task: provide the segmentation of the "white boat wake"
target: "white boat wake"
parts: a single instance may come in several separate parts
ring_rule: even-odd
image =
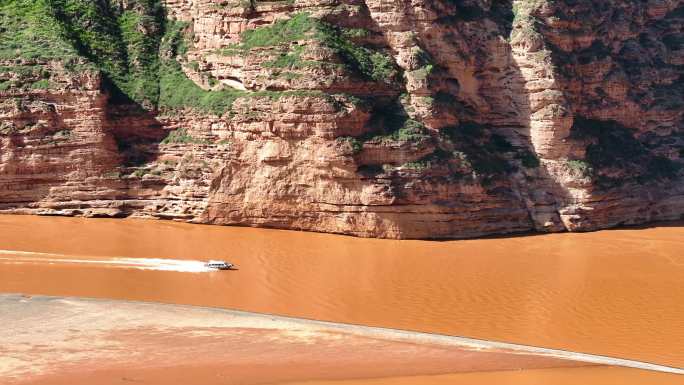
[[[111,268],[119,268],[147,270],[198,273],[215,271],[205,266],[205,262],[194,260],[183,260],[159,258],[139,258],[117,257],[97,257],[77,256],[49,253],[32,252],[9,250],[0,250],[0,264],[65,264],[94,265]]]

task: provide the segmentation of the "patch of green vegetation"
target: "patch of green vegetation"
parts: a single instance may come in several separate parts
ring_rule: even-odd
[[[401,165],[402,168],[409,169],[417,171],[423,171],[431,168],[432,164],[430,160],[425,158],[416,161],[408,162],[407,162]]]
[[[586,140],[590,142],[587,147],[585,160],[588,164],[605,187],[615,186],[631,179],[641,183],[645,183],[652,180],[665,179],[670,179],[678,175],[681,167],[670,159],[652,154],[646,145],[636,139],[632,130],[615,121],[600,121],[576,116],[572,131],[572,138],[580,140]],[[614,180],[609,176],[603,174],[603,171],[619,170],[625,175],[621,178]]]
[[[509,41],[517,41],[521,39],[540,39],[539,27],[544,24],[534,15],[536,10],[545,3],[545,0],[520,0],[518,1],[514,1],[512,7],[512,14],[511,25],[516,27],[509,30]]]
[[[229,88],[220,90],[210,91],[204,90],[187,77],[183,71],[180,64],[174,60],[168,60],[163,63],[160,70],[158,107],[161,109],[168,109],[173,110],[187,108],[192,108],[200,111],[209,112],[219,116],[231,110],[233,102],[238,98],[245,95],[247,92]]]
[[[310,17],[309,13],[297,13],[292,18],[285,20],[279,20],[271,25],[245,31],[241,35],[240,49],[244,50],[248,50],[259,47],[271,47],[290,43],[307,39],[310,33],[316,30],[320,22],[316,19]]]
[[[131,100],[149,107],[153,106],[158,98],[157,74],[159,65],[158,52],[164,18],[162,6],[159,0],[137,0],[128,6],[132,10],[122,11],[117,3],[108,1],[65,0],[50,0],[52,14],[61,24],[67,38],[80,53],[98,66],[106,76],[111,86],[115,101],[127,102]]]
[[[152,106],[158,97],[158,86],[156,79],[158,68],[158,46],[163,19],[163,12],[160,0],[137,0],[128,2],[130,10],[122,11],[119,2],[107,0],[96,1],[76,0],[5,0],[0,3],[0,59],[17,59],[47,61],[61,61],[70,71],[99,70],[105,75],[105,83],[109,85],[115,99],[130,100]]]
[[[14,60],[19,58],[30,60],[49,60],[76,61],[79,55],[77,50],[63,36],[64,32],[60,24],[55,21],[52,13],[51,0],[2,0],[0,4],[0,60]]]
[[[230,46],[232,47],[223,48],[215,50],[215,53],[219,55],[229,57],[233,56],[237,56],[243,54],[244,52],[236,46]]]
[[[158,106],[162,109],[168,109],[173,110],[187,108],[192,108],[200,111],[209,112],[219,116],[230,111],[235,100],[241,97],[254,97],[263,96],[275,100],[281,97],[289,95],[307,96],[314,95],[318,96],[323,94],[322,92],[308,91],[302,91],[280,92],[272,91],[250,92],[229,88],[208,91],[201,88],[185,75],[180,64],[175,58],[184,54],[187,49],[184,37],[184,32],[188,24],[177,22],[168,22],[166,32],[162,40],[161,51],[161,56],[168,58],[162,61],[159,75],[160,93]]]
[[[161,141],[162,144],[181,144],[194,143],[198,143],[203,142],[195,138],[189,134],[188,135],[187,129],[181,128],[170,132],[168,136]]]
[[[117,22],[116,10],[109,1],[59,0],[49,0],[47,3],[49,12],[62,30],[62,36],[68,40],[79,53],[94,62],[108,75],[112,77],[122,77],[126,69],[126,48],[121,35],[121,29]]]
[[[186,108],[191,108],[220,115],[230,111],[235,100],[242,97],[266,97],[272,100],[277,100],[283,97],[293,96],[312,97],[321,97],[333,102],[332,96],[320,91],[299,90],[289,91],[264,91],[250,92],[228,88],[208,91],[201,88],[186,76],[180,64],[175,58],[183,55],[187,49],[184,37],[184,31],[187,27],[185,23],[171,22],[167,24],[166,31],[161,43],[161,56],[169,59],[163,60],[160,69],[160,87],[159,108],[172,110]]]
[[[283,72],[276,75],[279,78],[283,78],[287,80],[294,80],[302,78],[303,76],[302,74],[290,72]]]
[[[431,75],[434,70],[434,65],[430,64],[428,64],[414,71],[413,72],[413,76],[418,80],[425,80]]]
[[[58,138],[65,139],[71,137],[72,133],[72,131],[67,129],[63,129],[54,133],[53,136],[54,138]]]
[[[120,170],[115,170],[104,173],[103,176],[105,178],[114,179],[118,179],[121,177],[121,173]]]
[[[149,170],[148,170],[145,168],[137,168],[132,174],[133,176],[137,178],[141,178],[147,174]]]
[[[362,38],[370,36],[370,31],[366,29],[360,28],[346,28],[341,30],[343,37],[350,39],[355,39]]]
[[[355,30],[338,28],[318,19],[311,17],[309,13],[301,12],[286,20],[279,20],[272,24],[243,32],[239,44],[220,50],[221,54],[228,55],[244,54],[255,48],[263,48],[289,46],[297,42],[307,40],[316,40],[331,49],[339,56],[346,67],[353,72],[373,81],[388,82],[395,80],[399,72],[391,56],[379,50],[358,45],[351,40],[363,32]],[[323,63],[302,60],[302,53],[306,50],[304,46],[296,45],[274,60],[265,65],[279,68],[302,68],[306,66],[318,66],[331,63]]]
[[[306,67],[307,66],[313,66],[320,65],[320,63],[313,61],[309,62],[302,59],[302,54],[306,48],[303,46],[296,46],[289,50],[291,51],[285,53],[281,55],[273,61],[265,62],[264,67],[297,69]]]
[[[33,64],[17,64],[19,65],[4,66],[0,66],[0,74],[12,74],[17,76],[22,79],[46,79],[50,77],[51,73],[42,66]]]
[[[520,159],[525,167],[533,168],[539,166],[539,159],[530,152],[518,150],[506,140],[503,136],[493,133],[486,126],[473,122],[464,122],[458,126],[447,127],[440,130],[439,136],[433,138],[424,131],[419,131],[416,137],[414,132],[409,132],[408,135],[400,133],[402,129],[386,137],[395,139],[402,137],[407,140],[413,141],[431,138],[437,146],[434,152],[418,160],[405,163],[401,168],[422,172],[436,168],[443,170],[446,168],[450,173],[448,178],[476,178],[485,186],[511,172],[515,171],[515,166],[509,162],[509,158],[514,157]],[[409,127],[413,124],[408,122]]]
[[[50,83],[49,80],[43,79],[42,79],[31,84],[31,88],[34,89],[39,89],[44,90],[49,88],[50,87]]]
[[[387,104],[382,102],[373,109],[370,122],[370,126],[377,128],[359,139],[363,141],[374,141],[382,143],[403,142],[419,142],[430,139],[430,136],[422,123],[410,118],[401,103],[395,100]]]
[[[147,1],[144,12],[126,11],[118,18],[123,40],[126,47],[126,53],[128,68],[125,78],[121,85],[122,90],[132,99],[139,102],[146,101],[155,105],[159,97],[158,75],[160,62],[158,53],[163,20],[163,14],[157,1]]]
[[[371,140],[378,140],[385,143],[390,142],[420,142],[429,139],[430,137],[426,132],[425,126],[422,123],[412,119],[406,119],[397,129],[385,134],[377,135],[371,138]]]
[[[240,97],[267,97],[272,100],[288,96],[324,97],[332,103],[339,103],[332,96],[316,91],[277,92],[273,91],[249,92],[229,88],[204,90],[186,76],[181,65],[187,55],[188,23],[166,20],[160,0],[129,0],[124,11],[119,1],[103,0],[94,1],[80,0],[0,0],[0,60],[13,60],[18,58],[29,60],[60,61],[72,71],[92,70],[101,72],[104,76],[103,85],[110,91],[112,103],[135,103],[148,110],[159,109],[172,110],[191,108],[220,115],[231,110],[233,102]],[[319,33],[321,22],[301,12],[288,20],[278,21],[272,25],[245,32],[242,36],[241,49],[291,43]],[[43,65],[23,64],[0,70],[0,74],[6,70],[20,75],[18,82],[0,81],[0,90],[7,90],[16,86],[44,89],[52,86],[51,77]],[[314,64],[301,60],[302,47],[274,62],[276,67],[294,67]],[[299,74],[284,72],[280,76],[291,79],[297,78]],[[210,77],[207,82],[216,89],[220,86],[217,80]],[[199,69],[197,64],[187,63],[191,67]]]
[[[395,81],[398,75],[397,68],[392,57],[388,53],[355,44],[350,39],[346,38],[340,29],[326,23],[320,22],[318,29],[317,38],[339,55],[343,62],[349,69],[365,78],[375,81],[390,83]]]
[[[526,168],[531,169],[537,168],[541,166],[541,162],[536,154],[528,150],[525,150],[520,152],[516,155],[516,159],[520,160],[522,165]]]
[[[32,64],[17,64],[19,65],[5,66],[0,66],[0,76],[5,78],[8,80],[0,80],[1,85],[0,90],[20,89],[25,91],[29,89],[47,89],[52,85],[49,81],[51,76],[50,72],[46,71],[42,65]],[[9,77],[12,79],[7,79]]]
[[[160,52],[161,56],[171,59],[178,57],[184,58],[187,55],[188,47],[186,39],[185,30],[189,27],[189,23],[175,20],[167,20],[164,25],[164,33],[160,45]]]
[[[497,134],[493,134],[484,126],[480,124],[472,122],[463,122],[459,126],[449,127],[441,130],[442,140],[462,154],[469,163],[474,171],[486,181],[490,180],[511,172],[515,170],[514,166],[510,164],[504,155],[515,151],[515,148],[503,137]],[[449,157],[453,152],[445,154]]]
[[[587,161],[574,159],[575,160],[568,160],[567,163],[568,168],[577,174],[583,177],[590,177],[593,173],[593,169]]]
[[[349,136],[345,136],[341,137],[338,137],[336,140],[338,147],[345,149],[349,153],[353,154],[353,155],[357,154],[361,152],[363,148],[363,143],[357,138]]]

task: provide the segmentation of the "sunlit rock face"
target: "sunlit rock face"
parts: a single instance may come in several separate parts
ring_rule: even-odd
[[[0,205],[1,211],[56,215],[152,217],[206,223],[285,228],[391,238],[456,238],[531,231],[579,231],[680,218],[684,213],[683,155],[684,73],[684,0],[653,1],[327,0],[178,0],[154,1],[14,0],[0,5]]]

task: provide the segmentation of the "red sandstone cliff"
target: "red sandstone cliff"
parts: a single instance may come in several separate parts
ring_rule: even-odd
[[[30,63],[21,58],[1,63],[0,80],[14,84],[0,89],[0,207],[3,212],[63,215],[156,217],[206,223],[272,227],[394,238],[455,238],[529,231],[578,231],[680,218],[684,215],[683,150],[684,93],[683,0],[557,2],[553,1],[301,0],[290,1],[166,0],[167,18],[185,22],[179,32],[188,44],[186,53],[161,53],[166,61],[173,54],[187,77],[210,93],[233,88],[239,91],[229,111],[213,112],[186,106],[164,107],[114,103],[97,70],[72,74],[57,60]],[[282,39],[272,46],[245,43],[245,31],[265,29],[299,16],[306,22],[320,19],[323,23],[295,40]],[[44,68],[52,74],[48,89],[20,87],[35,75],[12,71],[18,64]],[[373,59],[373,72],[362,77],[366,57]],[[136,7],[132,0],[121,6]]]

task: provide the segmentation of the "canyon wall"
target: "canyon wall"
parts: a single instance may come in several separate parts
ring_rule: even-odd
[[[12,0],[0,4],[0,213],[158,218],[227,225],[259,226],[393,238],[460,238],[522,232],[586,231],[626,224],[679,219],[684,215],[684,0],[619,1],[481,0],[174,0],[156,1]]]

